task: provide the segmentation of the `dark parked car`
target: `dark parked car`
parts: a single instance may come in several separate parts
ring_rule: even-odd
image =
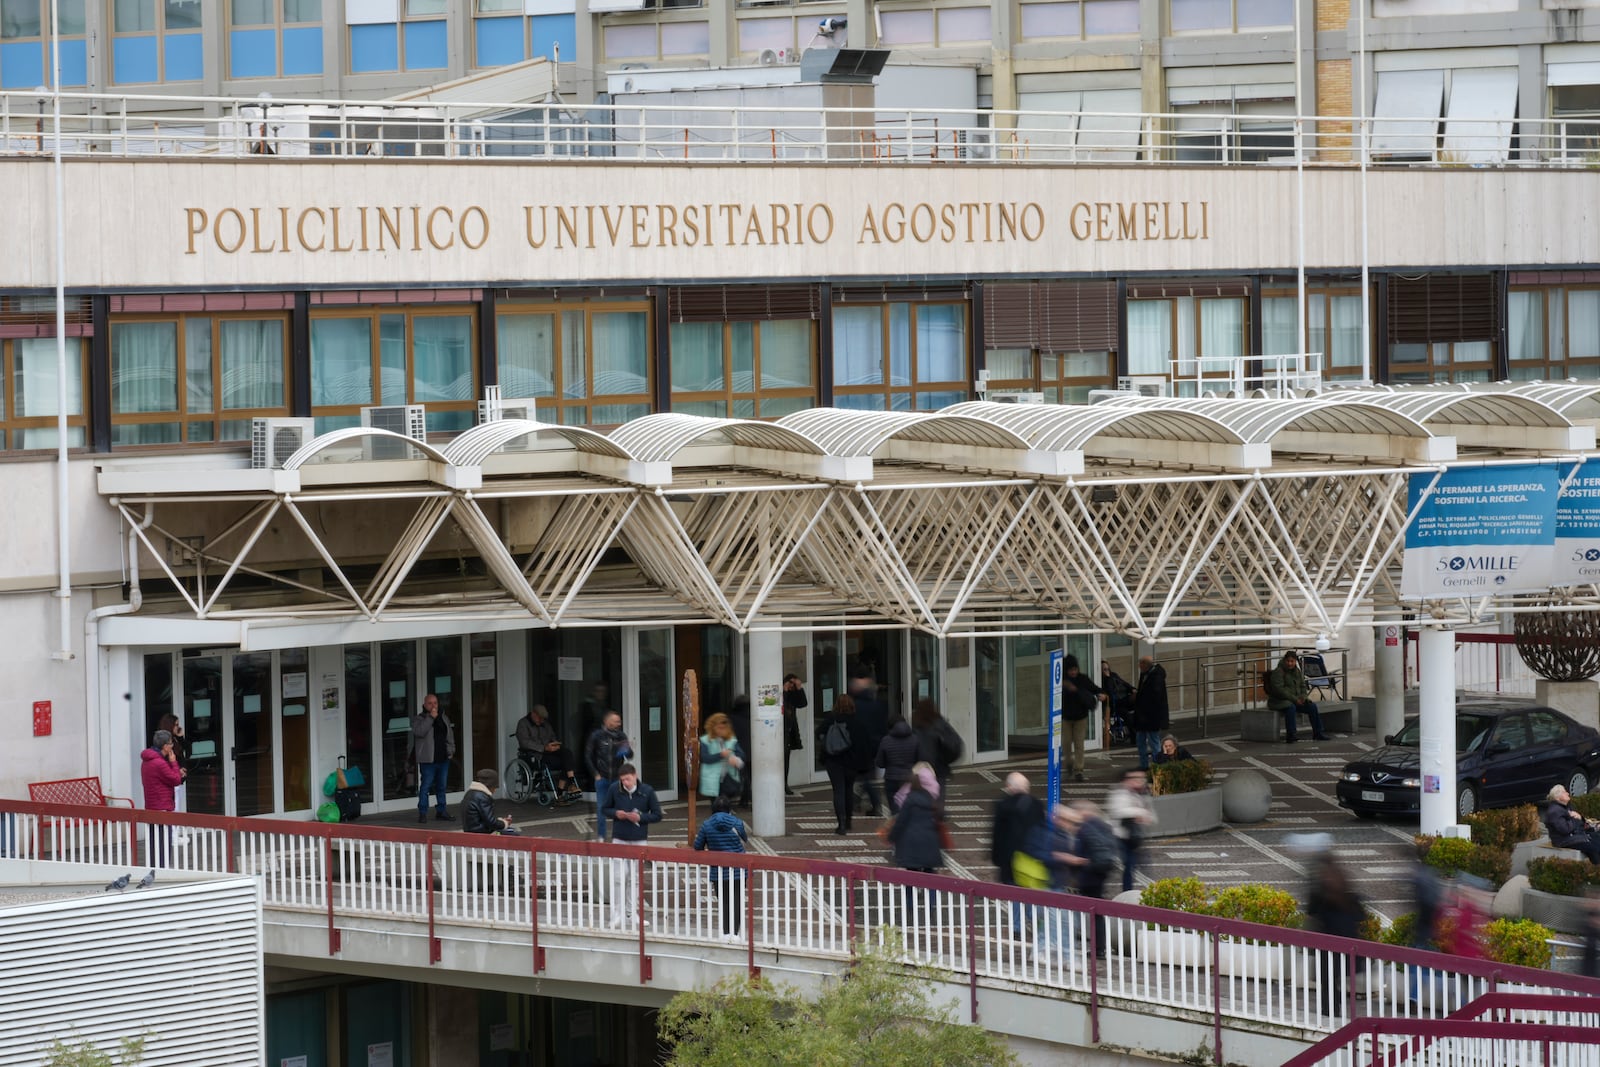
[[[1600,733],[1548,707],[1486,703],[1460,706],[1456,714],[1457,810],[1461,816],[1480,809],[1541,801],[1553,784],[1563,784],[1573,796],[1588,793],[1600,768]],[[1386,739],[1386,745],[1345,766],[1336,787],[1339,803],[1359,816],[1418,814],[1420,810],[1419,722],[1410,718],[1400,732]]]

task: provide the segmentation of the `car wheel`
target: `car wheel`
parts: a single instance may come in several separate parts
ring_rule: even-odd
[[[1373,811],[1358,809],[1353,809],[1353,812],[1358,818],[1370,820],[1376,817],[1377,813]]]
[[[1576,769],[1571,773],[1567,787],[1569,794],[1574,797],[1585,795],[1590,791],[1590,782],[1586,771],[1581,767]]]
[[[1474,813],[1478,807],[1478,799],[1476,791],[1471,784],[1463,784],[1460,788],[1458,794],[1457,808],[1459,817],[1463,817]]]

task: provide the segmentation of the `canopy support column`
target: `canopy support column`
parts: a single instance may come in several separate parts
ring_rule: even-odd
[[[781,837],[786,831],[782,712],[783,639],[782,630],[750,630],[748,640],[752,738],[748,739],[752,778],[753,832],[762,837]]]
[[[1454,630],[1448,626],[1427,626],[1420,631],[1419,640],[1421,818],[1420,832],[1425,835],[1453,834],[1458,815],[1457,806],[1455,703],[1455,673]]]
[[[1373,628],[1374,640],[1374,681],[1376,734],[1380,740],[1401,730],[1404,723],[1404,650],[1402,629],[1397,623]]]

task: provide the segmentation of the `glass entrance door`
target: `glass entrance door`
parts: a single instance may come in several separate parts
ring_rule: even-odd
[[[272,653],[234,654],[231,658],[231,737],[228,751],[231,759],[234,780],[235,814],[242,816],[269,814],[278,810],[275,798],[276,762],[273,724]]]
[[[224,708],[223,657],[219,655],[203,655],[182,660],[182,719],[187,745],[186,809],[191,812],[218,815],[227,815],[227,781],[224,760],[227,754],[226,721],[227,713]]]
[[[639,724],[639,769],[643,779],[661,793],[675,792],[679,778],[680,755],[676,743],[676,716],[673,711],[679,704],[674,698],[680,687],[676,682],[672,655],[673,635],[669,628],[638,631]]]

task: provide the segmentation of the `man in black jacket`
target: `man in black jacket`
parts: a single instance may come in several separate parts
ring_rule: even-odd
[[[614,820],[613,834],[616,842],[638,844],[647,843],[650,824],[661,821],[662,811],[653,788],[639,780],[637,769],[629,762],[621,766],[602,806],[603,815]],[[619,857],[611,859],[612,879],[611,924],[618,927],[630,925],[636,912],[638,888],[637,880],[638,860]]]
[[[490,767],[478,770],[463,799],[462,827],[468,833],[497,834],[507,836],[521,836],[509,817],[496,817],[493,810],[493,793],[499,783],[498,773]]]
[[[586,760],[595,784],[596,824],[596,841],[606,841],[606,819],[605,806],[612,786],[619,776],[620,770],[633,753],[628,739],[622,728],[621,715],[614,711],[605,713],[601,726],[591,734],[586,747]]]
[[[1549,834],[1551,844],[1557,847],[1574,849],[1583,853],[1591,863],[1600,863],[1600,841],[1593,832],[1595,825],[1570,808],[1571,797],[1566,788],[1558,784],[1548,792],[1541,817]]]
[[[1043,823],[1044,811],[1042,802],[1031,794],[1029,779],[1019,772],[1011,772],[1004,782],[1004,794],[994,807],[991,835],[991,861],[997,869],[999,883],[1006,885],[1015,885],[1013,865],[1015,853],[1025,850],[1030,834]]]
[[[1098,688],[1080,670],[1076,659],[1069,656],[1065,661],[1062,689],[1063,757],[1063,774],[1070,770],[1074,781],[1085,781],[1084,771],[1088,718],[1098,707]]]
[[[1132,726],[1135,732],[1140,770],[1148,771],[1151,762],[1160,748],[1160,734],[1169,728],[1170,720],[1165,670],[1148,655],[1139,660],[1139,675],[1133,702]]]

